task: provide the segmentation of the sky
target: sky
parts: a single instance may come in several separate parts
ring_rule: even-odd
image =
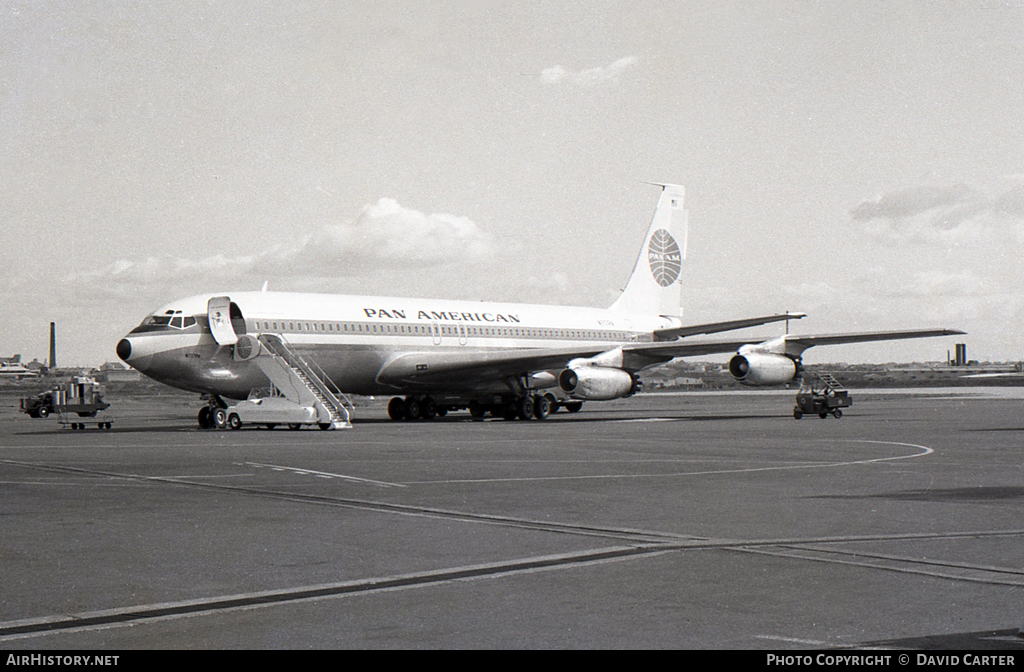
[[[808,333],[939,327],[963,328],[966,337],[816,348],[805,353],[806,362],[942,361],[955,342],[965,341],[971,360],[1024,360],[1024,32],[1024,0],[765,2],[438,1],[242,2],[0,0],[0,354],[46,360],[50,321],[58,323],[58,365],[88,366],[114,359],[117,340],[153,310],[177,298],[210,291],[279,290],[609,306],[627,281],[659,194],[652,181],[685,184],[689,214],[688,254],[681,277],[684,323],[728,320],[789,310],[809,314],[790,331]]]

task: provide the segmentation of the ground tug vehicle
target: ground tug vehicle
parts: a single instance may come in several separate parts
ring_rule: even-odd
[[[111,406],[102,397],[102,386],[92,377],[76,376],[71,381],[58,384],[49,390],[31,397],[21,398],[20,403],[21,410],[33,418],[45,418],[52,414],[56,414],[61,425],[75,430],[85,429],[87,421],[78,418],[89,418],[88,422],[95,422],[99,429],[108,429],[112,428],[113,418],[104,412]]]

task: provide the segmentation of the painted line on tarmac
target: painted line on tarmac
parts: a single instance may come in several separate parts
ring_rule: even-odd
[[[395,487],[404,488],[408,487],[407,485],[381,481],[347,475],[286,466],[251,462],[245,462],[244,465],[262,468],[269,468],[276,471],[285,471],[305,475],[310,475],[323,478],[337,479],[386,487]]]
[[[356,509],[383,513],[511,527],[563,534],[610,538],[644,544],[661,540],[690,539],[694,537],[657,532],[639,531],[623,528],[551,522],[481,513],[475,513],[431,507],[409,505],[327,495],[308,494],[264,489],[257,487],[210,483],[155,476],[100,471],[68,466],[23,462],[0,459],[0,466],[5,464],[51,472],[82,474],[88,474],[98,477],[109,477],[138,482],[164,484],[224,493],[252,496],[291,502]]]
[[[770,635],[755,635],[754,638],[758,639],[806,645],[821,647],[830,646],[829,642],[817,640],[812,640]]]
[[[71,633],[129,626],[182,618],[226,613],[363,594],[401,590],[485,578],[497,578],[519,574],[587,566],[662,555],[672,552],[692,550],[722,550],[776,554],[770,547],[791,544],[824,544],[840,542],[1006,536],[1023,536],[1024,530],[1003,530],[838,536],[797,539],[682,539],[678,541],[637,546],[618,546],[421,572],[308,586],[134,606],[70,614],[64,614],[0,622],[0,642],[31,638],[61,633]],[[965,580],[965,577],[921,571],[909,571],[944,579]],[[768,635],[757,638],[795,643],[805,643],[794,639]],[[893,569],[889,567],[870,566],[875,569]]]
[[[818,469],[851,466],[923,457],[936,452],[932,448],[916,444],[870,440],[844,440],[854,442],[908,447],[922,451],[911,454],[851,461],[805,463],[792,465],[684,472],[630,474],[601,474],[566,476],[520,477],[466,479],[451,479],[424,481],[407,481],[407,485],[424,485],[515,482],[564,481],[622,479],[685,477],[782,471],[801,469]]]
[[[0,642],[48,635],[128,626],[194,616],[215,614],[355,595],[436,585],[452,582],[592,565],[666,553],[662,546],[635,547],[637,546],[594,549],[580,552],[542,556],[438,570],[277,590],[264,591],[111,609],[0,622]]]

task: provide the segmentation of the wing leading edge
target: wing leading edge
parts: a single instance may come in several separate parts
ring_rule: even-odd
[[[508,351],[470,352],[439,352],[429,351],[400,353],[384,363],[376,378],[381,384],[394,385],[450,383],[454,388],[474,385],[480,382],[564,368],[573,359],[596,357],[603,353],[621,349],[625,369],[635,371],[676,358],[736,352],[768,352],[798,358],[808,347],[955,335],[967,333],[956,329],[907,330],[810,335],[787,335],[764,341],[752,338],[638,343],[629,343],[609,348],[599,345],[564,348],[523,349]]]
[[[775,322],[801,319],[806,317],[806,313],[791,313],[787,313],[732,321],[718,322],[655,330],[654,335],[657,340],[671,340],[694,335],[709,334],[737,330],[749,327]]]

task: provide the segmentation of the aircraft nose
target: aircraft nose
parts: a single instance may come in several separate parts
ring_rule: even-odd
[[[152,344],[145,339],[122,338],[116,345],[116,352],[117,356],[134,369],[144,372],[152,363],[154,353],[151,350]]]

